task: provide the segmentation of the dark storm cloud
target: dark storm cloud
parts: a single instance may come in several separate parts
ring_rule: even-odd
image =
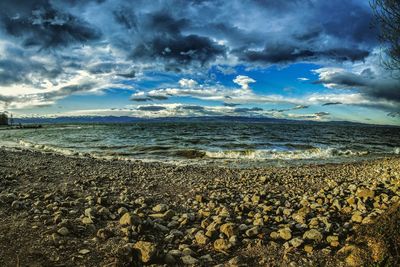
[[[189,19],[183,18],[174,18],[172,14],[170,12],[160,11],[161,12],[156,12],[150,16],[147,27],[150,29],[152,29],[154,33],[165,35],[176,36],[181,34],[181,30],[188,24],[190,23]]]
[[[199,111],[203,111],[204,109],[204,107],[203,106],[193,105],[189,105],[187,106],[183,106],[179,108],[186,110]]]
[[[161,61],[168,70],[178,71],[183,68],[189,68],[192,62],[202,65],[213,62],[220,56],[236,56],[244,63],[254,63],[269,64],[332,59],[339,61],[353,61],[365,58],[370,50],[377,43],[370,25],[371,13],[368,6],[357,0],[347,1],[310,1],[306,0],[286,1],[258,1],[254,0],[236,1],[175,1],[151,3],[147,1],[116,0],[90,1],[26,0],[24,1],[4,1],[0,4],[2,28],[5,33],[19,39],[26,46],[34,46],[45,48],[65,47],[75,43],[94,45],[93,40],[101,40],[125,51],[135,63]],[[222,39],[223,44],[215,42]],[[275,25],[279,20],[279,28]]]
[[[131,97],[130,99],[131,101],[142,102],[151,101],[151,99],[147,97]]]
[[[273,64],[280,63],[290,63],[300,61],[314,61],[326,59],[328,60],[343,61],[354,61],[361,60],[368,56],[369,52],[365,50],[341,48],[322,50],[323,51],[311,50],[306,48],[302,49],[297,46],[278,43],[271,45],[269,45],[261,51],[249,50],[235,50],[234,53],[243,61],[248,62],[269,63]]]
[[[303,105],[298,105],[291,108],[283,109],[271,109],[268,111],[275,112],[280,112],[280,113],[288,111],[295,110],[305,109],[309,108],[309,106]]]
[[[323,106],[327,106],[336,105],[340,105],[344,103],[341,102],[328,102],[321,105]]]
[[[296,33],[293,35],[294,39],[295,39],[299,41],[311,41],[316,39],[321,36],[322,32],[321,29],[312,29],[305,32],[297,33]]]
[[[150,101],[155,100],[159,100],[159,101],[163,100],[167,100],[168,98],[167,96],[161,95],[148,95],[144,96],[132,96],[130,99],[131,101],[142,102]]]
[[[236,108],[235,107],[234,112],[238,113],[242,113],[253,112],[263,111],[263,109],[262,108],[254,107],[252,108]]]
[[[2,95],[0,93],[0,102],[8,104],[9,103],[16,100],[16,98],[15,97]]]
[[[327,112],[316,112],[318,113],[314,113],[314,115],[319,117],[328,116],[331,114]]]
[[[100,32],[82,19],[62,11],[54,9],[50,1],[42,1],[3,1],[0,5],[1,22],[6,32],[10,35],[20,38],[24,46],[37,46],[41,48],[51,48],[59,46],[66,46],[71,43],[83,43],[100,38]]]
[[[197,29],[194,29],[202,32],[206,32],[208,35],[217,36],[222,39],[225,39],[230,42],[231,48],[244,47],[251,47],[260,45],[265,43],[265,36],[259,35],[252,32],[248,32],[236,26],[230,24],[226,22],[220,22],[216,23],[212,23],[204,25]]]
[[[67,96],[75,93],[84,92],[88,91],[96,87],[96,83],[89,82],[91,83],[84,83],[76,85],[65,86],[60,88],[59,90],[46,93],[40,94],[43,98],[51,100],[55,98]]]
[[[159,106],[140,106],[136,109],[142,111],[156,111],[154,112],[165,110],[166,108],[167,107]]]
[[[400,117],[400,111],[396,111],[398,112],[390,112],[386,115],[393,118],[395,118]]]
[[[132,70],[131,71],[124,73],[117,73],[117,75],[125,78],[134,78],[136,75],[136,71]]]
[[[297,119],[303,119],[310,120],[308,119],[315,120],[319,120],[324,119],[330,115],[330,113],[324,112],[316,112],[318,113],[308,114],[292,114],[291,118],[292,117],[293,117]],[[290,116],[289,117],[290,119]]]
[[[239,105],[241,104],[233,103],[225,103],[222,105],[229,107],[234,107]]]
[[[376,29],[372,27],[371,22],[373,22],[373,17],[369,5],[364,3],[366,1],[357,1],[339,0],[337,1],[318,1],[316,5],[317,12],[324,16],[320,21],[321,27],[325,34],[337,37],[343,41],[350,41],[356,43],[377,43],[377,38]]]
[[[321,83],[331,88],[346,90],[355,90],[359,92],[367,102],[363,101],[353,104],[357,105],[380,110],[387,112],[387,116],[392,117],[398,117],[396,116],[400,111],[400,85],[399,81],[389,74],[378,68],[374,70],[367,68],[359,72],[352,72],[341,69],[336,69],[324,68],[316,71],[319,75],[318,83]],[[341,102],[331,102],[323,104],[324,106],[342,104]]]
[[[148,96],[150,99],[157,100],[167,100],[168,98],[167,96],[161,95],[150,95]]]
[[[121,8],[114,11],[113,14],[116,21],[125,27],[129,30],[135,29],[136,30],[137,30],[138,24],[137,18],[131,9],[127,9]]]
[[[290,109],[293,110],[295,110],[306,109],[310,107],[307,105],[298,105]]]
[[[207,37],[194,34],[182,35],[181,30],[189,23],[187,19],[181,19],[173,18],[172,15],[166,12],[160,12],[152,15],[147,23],[143,23],[144,27],[148,30],[144,36],[144,40],[135,47],[131,55],[133,60],[148,61],[153,61],[157,59],[163,60],[168,64],[187,65],[193,62],[197,62],[203,65],[208,62],[214,61],[216,57],[225,53],[225,48],[222,46],[217,44],[209,38]]]
[[[306,3],[310,3],[310,1],[306,0],[293,0],[289,1],[273,0],[266,0],[268,1],[262,0],[252,0],[249,2],[253,2],[260,7],[263,8],[270,10],[277,11],[283,11],[288,9],[289,8],[293,8],[301,6],[299,5],[303,5]]]
[[[104,63],[99,63],[89,67],[88,69],[90,73],[95,74],[109,73],[113,71],[115,67],[115,64],[111,62],[102,62]]]
[[[244,63],[275,64],[283,64],[300,61],[322,61],[326,60],[345,61],[354,61],[361,60],[368,56],[371,48],[376,45],[375,32],[370,28],[371,14],[368,7],[358,0],[348,1],[339,1],[335,7],[325,1],[249,1],[236,1],[232,4],[221,1],[173,1],[174,10],[162,5],[144,17],[138,7],[135,13],[126,10],[113,13],[117,20],[124,28],[131,29],[141,35],[140,41],[133,44],[132,58],[137,61],[149,61],[157,59],[165,62],[167,70],[179,71],[182,65],[187,66],[194,61],[202,64],[215,61],[218,56],[236,56]],[[264,17],[247,21],[254,23],[253,27],[240,26],[240,18],[235,16],[239,12],[246,21],[246,14],[252,14]],[[268,24],[274,25],[274,20],[279,20],[281,31],[275,31],[273,26],[269,32]],[[286,15],[290,20],[281,19],[277,12]],[[224,45],[217,44],[214,40],[225,40]],[[352,12],[348,12],[348,8],[352,8]]]
[[[341,86],[345,88],[360,87],[366,86],[368,83],[366,77],[351,72],[341,71],[337,71],[329,74],[328,75],[321,78],[317,81],[315,83],[331,84],[335,84],[335,86]]]
[[[132,58],[135,60],[151,61],[155,59],[162,59],[169,63],[177,63],[180,65],[186,65],[193,62],[198,62],[202,64],[212,61],[219,55],[223,55],[225,51],[223,47],[214,43],[208,38],[195,35],[188,35],[190,36],[160,37],[156,37],[150,41],[140,45],[135,48],[132,54]]]
[[[232,50],[242,61],[249,62],[254,62],[264,64],[285,64],[298,61],[320,61],[333,60],[341,62],[344,61],[354,61],[361,60],[368,56],[371,49],[377,44],[376,31],[371,27],[372,17],[369,7],[360,1],[347,1],[341,0],[337,1],[261,1],[260,7],[267,9],[265,11],[277,9],[285,14],[290,14],[291,22],[283,20],[284,27],[285,31],[280,31],[275,34],[265,34],[264,45],[260,47],[251,48],[243,46]]]
[[[126,64],[121,64],[113,62],[103,62],[99,63],[96,63],[87,67],[87,70],[92,74],[106,74],[115,73],[115,75],[128,79],[130,79],[135,78],[136,74],[136,70],[132,69],[130,65]]]
[[[354,73],[339,69],[340,70],[332,70],[328,69],[319,69],[320,77],[317,83],[321,83],[339,89],[356,89],[366,97],[373,100],[384,100],[398,102],[400,105],[400,84],[398,80],[383,73],[375,73],[369,68],[365,69],[360,73]]]
[[[146,71],[161,71],[201,73],[214,64],[225,66],[217,70],[228,75],[235,73],[231,65],[242,64],[249,66],[268,66],[272,64],[290,64],[294,62],[311,62],[323,65],[333,60],[339,63],[364,60],[377,44],[375,31],[370,28],[371,14],[369,6],[362,0],[339,0],[335,1],[311,0],[277,1],[237,0],[228,1],[218,0],[173,0],[169,1],[123,0],[20,0],[16,1],[0,1],[0,50],[4,43],[13,43],[16,51],[1,51],[0,64],[0,86],[30,84],[39,89],[45,84],[59,85],[61,95],[83,91],[91,91],[89,87],[64,89],[62,85],[84,73],[95,79],[108,77],[104,84],[113,80],[138,79],[146,75]],[[399,99],[397,91],[387,85],[388,90],[376,89],[378,85],[362,84],[353,77],[342,77],[341,84],[364,87],[366,94],[372,98]],[[137,101],[165,100],[168,96],[147,96],[131,99]]]
[[[59,68],[50,66],[46,66],[42,63],[35,61],[31,61],[27,60],[23,61],[23,59],[16,59],[10,58],[8,59],[0,60],[0,85],[4,86],[16,84],[34,84],[33,78],[54,78],[60,74],[62,70]]]

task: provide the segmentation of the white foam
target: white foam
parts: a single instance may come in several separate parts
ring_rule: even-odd
[[[314,148],[316,149],[300,150],[287,151],[277,150],[246,150],[242,151],[238,150],[214,151],[206,151],[206,156],[210,158],[223,159],[243,159],[252,160],[275,159],[289,160],[296,159],[324,159],[338,157],[343,157],[360,156],[367,155],[369,151],[363,151],[341,150],[333,148]]]
[[[30,142],[22,140],[20,140],[19,143],[20,147],[31,149],[43,152],[51,152],[66,155],[71,155],[76,154],[76,152],[72,150],[59,147],[51,146],[52,145],[37,144]]]

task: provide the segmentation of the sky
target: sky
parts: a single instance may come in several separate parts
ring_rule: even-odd
[[[382,68],[383,49],[377,38],[378,32],[373,26],[373,17],[367,0],[293,0],[289,1],[273,0],[151,0],[19,0],[0,2],[0,111],[8,111],[18,117],[104,115],[144,117],[231,116],[265,117],[321,121],[342,120],[367,123],[400,125],[400,88],[399,73]]]

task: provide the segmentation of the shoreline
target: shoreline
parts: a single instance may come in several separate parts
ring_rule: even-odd
[[[14,265],[18,262],[23,266],[30,264],[60,266],[84,265],[89,266],[119,266],[149,264],[178,266],[192,263],[196,265],[205,266],[228,263],[232,266],[262,266],[268,264],[272,266],[300,262],[305,266],[322,265],[341,266],[354,258],[354,249],[349,249],[351,239],[363,228],[377,220],[399,201],[400,157],[395,157],[347,163],[308,164],[299,166],[250,168],[238,169],[226,167],[190,166],[178,166],[162,163],[94,159],[37,152],[27,150],[10,151],[0,147],[0,205],[0,254],[0,266]],[[399,259],[394,258],[387,252],[383,257],[397,263]],[[376,263],[382,258],[371,259]]]
[[[85,152],[78,152],[61,148],[59,149],[55,148],[41,149],[33,147],[21,146],[12,146],[0,145],[0,150],[6,150],[12,152],[28,152],[68,157],[79,159],[92,159],[102,161],[120,161],[130,163],[153,164],[157,165],[161,164],[166,166],[185,167],[191,166],[194,167],[205,167],[209,166],[213,168],[225,168],[245,170],[248,169],[256,169],[281,168],[289,167],[316,166],[343,164],[354,164],[366,162],[370,162],[388,159],[400,159],[400,153],[390,154],[371,155],[367,154],[363,156],[353,156],[338,158],[324,158],[322,159],[310,158],[276,159],[260,159],[254,160],[229,158],[225,159],[215,158],[209,158],[207,162],[202,158],[194,158],[170,159],[166,160],[158,159],[140,159],[129,157],[113,155],[107,156],[102,156]],[[40,146],[47,146],[45,145],[37,145]]]

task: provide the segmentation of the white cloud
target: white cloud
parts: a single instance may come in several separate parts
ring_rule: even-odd
[[[73,51],[67,50],[61,50],[57,53],[50,53],[22,47],[9,41],[0,40],[0,77],[2,82],[0,90],[0,107],[11,108],[16,109],[54,104],[58,100],[74,93],[85,94],[96,94],[107,88],[133,89],[132,86],[120,83],[122,78],[127,79],[129,75],[134,74],[131,64],[127,63],[122,57],[112,51],[109,45],[97,46],[93,47],[81,46],[74,47]],[[71,90],[74,86],[77,90]],[[86,64],[81,65],[82,61]]]
[[[197,84],[193,87],[166,88],[156,89],[147,92],[141,91],[133,95],[138,98],[150,101],[153,99],[161,100],[171,97],[190,97],[202,100],[222,102],[227,106],[232,107],[239,104],[244,105],[277,104],[290,104],[294,107],[282,109],[273,110],[269,113],[263,112],[264,115],[270,115],[276,117],[289,117],[293,115],[277,113],[285,113],[291,110],[300,110],[312,106],[322,105],[328,103],[340,103],[343,105],[362,106],[372,108],[396,110],[396,103],[381,99],[371,99],[361,92],[337,90],[330,93],[316,93],[308,94],[298,97],[291,97],[283,95],[272,94],[264,95],[254,93],[248,85],[255,80],[246,76],[240,75],[233,80],[242,87],[240,88],[231,88],[220,85]],[[325,68],[316,71],[322,75],[322,77],[326,77],[330,75],[341,71],[341,68]],[[305,118],[309,115],[311,119],[321,119],[322,116],[314,115],[312,116],[308,114]],[[190,85],[186,81],[185,85]],[[325,120],[328,117],[323,116]]]
[[[177,103],[166,103],[162,104],[130,105],[120,109],[102,109],[80,110],[71,111],[58,114],[45,115],[46,117],[69,116],[128,116],[146,118],[169,117],[207,116],[264,116],[283,119],[308,120],[326,120],[330,118],[330,114],[325,112],[321,112],[306,114],[285,113],[266,111],[262,109],[253,107],[242,107],[242,108],[222,106],[193,105]]]
[[[308,96],[305,100],[311,104],[319,104],[329,102],[339,102],[343,104],[349,104],[347,105],[358,104],[367,103],[371,102],[369,100],[364,98],[360,93],[355,93],[327,94],[320,94],[316,93]]]
[[[242,89],[246,90],[250,90],[249,84],[251,83],[255,83],[256,81],[253,79],[247,76],[243,75],[239,75],[232,81],[234,82],[242,87]]]
[[[256,81],[244,75],[239,75],[233,81],[241,86],[241,88],[231,88],[219,85],[200,85],[196,84],[196,87],[167,88],[155,89],[146,92],[142,91],[136,93],[132,95],[133,101],[136,97],[143,100],[146,97],[163,97],[167,98],[172,96],[179,97],[191,97],[203,100],[212,101],[218,101],[235,104],[277,103],[290,103],[298,105],[302,105],[304,101],[300,99],[290,98],[280,95],[263,95],[255,94],[251,89],[248,84]],[[182,85],[181,79],[178,84]]]
[[[293,113],[289,113],[285,115],[284,114],[284,118],[289,119],[308,120],[315,121],[328,121],[326,120],[330,119],[330,114],[326,112],[317,112],[317,113],[299,114]]]
[[[300,77],[296,79],[299,79],[297,80],[304,81],[308,81],[309,79],[304,77]]]
[[[324,85],[325,87],[333,89],[333,88],[344,89],[351,89],[360,85],[354,81],[352,83],[351,80],[354,79],[359,79],[357,74],[348,71],[342,68],[332,67],[324,67],[326,68],[322,68],[318,69],[312,71],[317,74],[318,74],[319,78],[318,81]]]
[[[193,88],[199,84],[194,80],[192,79],[182,79],[179,81],[179,85],[182,87],[187,88]]]

